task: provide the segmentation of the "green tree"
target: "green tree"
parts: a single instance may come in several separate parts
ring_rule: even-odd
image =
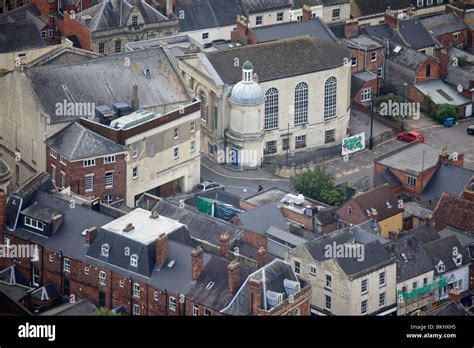
[[[454,118],[457,122],[458,116],[458,107],[450,104],[439,104],[432,108],[432,109],[429,115],[433,119],[441,124],[443,123],[446,118]]]
[[[341,190],[334,185],[334,181],[332,175],[323,168],[319,167],[315,167],[313,170],[296,175],[291,178],[292,187],[295,191],[299,192],[308,197],[330,205],[340,205],[345,199],[344,195]]]
[[[114,312],[104,307],[101,307],[96,313],[95,311],[95,315],[100,316],[120,316],[121,314]]]

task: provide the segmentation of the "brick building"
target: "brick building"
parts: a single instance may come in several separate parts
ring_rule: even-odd
[[[370,219],[377,221],[381,226],[380,235],[385,238],[389,238],[390,233],[396,234],[402,231],[403,215],[403,209],[400,205],[397,198],[390,189],[389,185],[382,185],[362,194],[353,197],[341,205],[336,211],[339,220],[346,224],[360,224]]]
[[[439,231],[447,227],[451,227],[474,234],[474,200],[470,200],[447,193],[443,193],[434,210],[434,217],[436,229]]]
[[[465,186],[470,182],[474,172],[464,168],[464,155],[455,153],[449,154],[443,148],[440,153],[427,145],[415,142],[405,146],[402,149],[393,151],[374,160],[374,174],[385,177],[381,178],[381,182],[391,183],[392,192],[402,193],[415,199],[428,208],[433,209],[444,191],[459,196],[463,193]]]
[[[126,196],[126,157],[128,153],[128,149],[86,128],[75,121],[47,140],[46,147],[47,170],[56,186],[62,189],[70,187],[71,191],[84,196],[93,198],[99,197],[105,202],[110,204],[119,200],[124,200]]]
[[[39,245],[35,258],[0,258],[0,268],[9,267],[14,263],[34,288],[44,287],[57,289],[61,296],[77,300],[86,299],[98,307],[118,308],[132,315],[212,315],[229,314],[224,309],[233,303],[242,303],[234,296],[242,296],[247,290],[243,285],[253,271],[247,267],[204,251],[190,236],[186,226],[175,220],[138,208],[118,218],[114,218],[101,212],[78,204],[71,204],[70,198],[54,192],[54,185],[47,174],[43,173],[33,179],[6,200],[6,194],[0,193],[0,214],[2,230],[1,239],[9,245],[30,244]],[[274,304],[272,308],[262,300],[259,311],[251,311],[251,304],[239,308],[253,314],[309,314],[307,287],[292,274],[288,272],[287,264],[281,260],[266,267],[272,267],[276,276],[267,289],[277,292],[282,302]],[[263,300],[266,293],[262,291],[260,295]],[[285,287],[289,281],[291,288]]]
[[[464,49],[467,45],[468,35],[468,27],[458,16],[456,12],[451,12],[445,14],[437,15],[425,18],[421,18],[420,20],[423,25],[444,47],[447,50],[453,47]]]

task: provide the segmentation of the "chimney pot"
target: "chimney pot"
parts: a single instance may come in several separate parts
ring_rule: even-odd
[[[257,267],[260,268],[264,267],[266,263],[266,259],[267,255],[266,249],[264,247],[260,247],[257,252]]]
[[[92,227],[86,230],[85,240],[86,238],[86,243],[87,245],[91,245],[94,240],[96,236],[98,231],[97,227]]]
[[[219,241],[220,249],[220,256],[224,258],[227,258],[229,254],[230,246],[230,237],[228,233],[226,232],[224,232],[224,233],[220,235]]]

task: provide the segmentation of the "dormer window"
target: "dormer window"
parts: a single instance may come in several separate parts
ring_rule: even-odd
[[[44,225],[41,221],[34,219],[25,216],[24,221],[25,226],[27,226],[40,231],[43,231],[44,227]]]
[[[132,26],[138,26],[138,16],[133,16],[132,19]]]
[[[455,266],[460,266],[462,263],[462,256],[459,252],[457,247],[453,247],[452,255],[453,257],[453,262],[457,265]]]
[[[130,266],[135,267],[139,266],[138,265],[138,259],[139,259],[138,255],[134,254],[130,256]]]
[[[109,244],[106,243],[101,246],[101,256],[105,257],[109,257]]]

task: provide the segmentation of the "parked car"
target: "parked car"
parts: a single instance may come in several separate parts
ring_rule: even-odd
[[[471,135],[474,135],[474,124],[471,124],[471,125],[467,127],[467,133]]]
[[[420,133],[415,131],[406,131],[404,132],[400,132],[397,137],[400,140],[405,141],[410,143],[413,142],[417,141],[421,143],[423,143],[425,139],[423,135],[423,134]]]
[[[200,182],[202,183],[196,185],[196,187],[195,191],[198,192],[203,192],[216,189],[224,190],[225,188],[225,186],[221,184],[210,181],[206,181],[204,182]]]

